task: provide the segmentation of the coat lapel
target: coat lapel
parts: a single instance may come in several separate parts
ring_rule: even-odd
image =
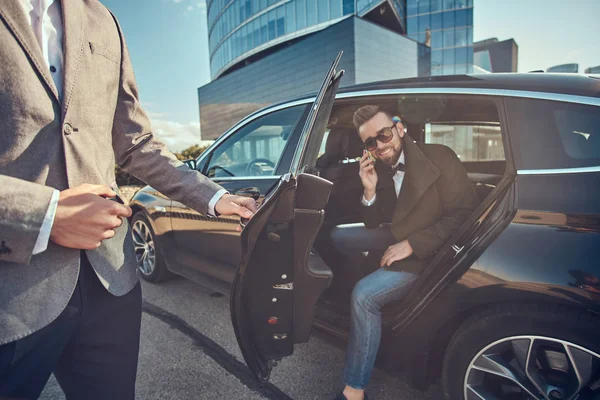
[[[440,172],[433,164],[423,153],[420,148],[416,145],[408,135],[405,135],[403,139],[403,149],[405,153],[405,158],[406,172],[392,219],[392,224],[397,224],[414,208],[427,189],[439,178]]]
[[[66,114],[71,98],[77,75],[79,63],[83,52],[84,40],[84,34],[83,30],[85,17],[83,1],[79,0],[62,0],[62,12],[64,32],[63,37],[64,61],[64,79],[63,100],[62,104],[63,110],[63,119]]]
[[[57,101],[60,102],[58,92],[50,73],[46,62],[44,59],[42,51],[26,14],[19,0],[2,0],[2,5],[0,8],[0,16],[21,46],[40,76],[42,81],[46,84]]]

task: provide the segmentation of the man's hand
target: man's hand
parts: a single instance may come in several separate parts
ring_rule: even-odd
[[[98,248],[102,241],[115,236],[115,229],[123,223],[121,217],[129,217],[132,213],[131,209],[127,206],[106,199],[117,195],[107,185],[98,185],[84,184],[76,187],[61,191],[50,238],[54,242],[65,247],[87,250]]]
[[[228,194],[224,194],[215,205],[215,211],[220,214],[225,215],[238,215],[244,219],[250,219],[258,209],[255,201],[253,198]],[[241,227],[238,227],[238,231],[241,231]]]
[[[374,164],[371,160],[368,152],[364,149],[363,154],[360,160],[360,166],[359,175],[361,179],[362,184],[364,188],[364,195],[366,200],[369,201],[375,196],[376,187],[378,180],[377,172],[375,171]]]
[[[389,266],[394,262],[402,260],[408,257],[413,254],[413,250],[408,240],[405,240],[388,247],[382,258],[380,263],[380,267]]]

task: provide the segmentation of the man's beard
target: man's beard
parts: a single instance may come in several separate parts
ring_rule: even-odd
[[[383,157],[378,154],[378,158],[385,164],[387,165],[394,166],[398,161],[401,153],[401,149],[395,150],[394,146],[390,146],[390,151],[383,156]]]

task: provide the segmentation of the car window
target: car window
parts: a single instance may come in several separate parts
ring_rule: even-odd
[[[475,123],[471,124],[458,124],[428,123],[425,126],[425,143],[441,144],[450,147],[463,162],[478,161],[498,161],[505,160],[505,156],[504,151],[500,126],[498,123],[479,124]]]
[[[274,112],[258,118],[244,126],[222,143],[213,153],[206,171],[209,177],[245,177],[270,176],[274,175],[287,143],[303,113],[305,106],[301,105]]]
[[[596,166],[600,165],[600,107],[580,104],[551,101],[515,98],[507,100],[507,111],[510,119],[511,131],[511,139],[515,146],[515,159],[518,169],[552,169]]]

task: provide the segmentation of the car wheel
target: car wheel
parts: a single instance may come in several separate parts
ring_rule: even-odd
[[[579,311],[558,306],[515,305],[496,308],[473,316],[463,323],[451,340],[445,355],[442,377],[444,391],[447,399],[482,400],[525,400],[600,399],[600,341],[597,336],[600,331],[600,319],[584,311]]]
[[[143,278],[148,281],[155,282],[160,282],[165,280],[171,275],[166,267],[156,244],[155,235],[151,226],[147,218],[143,212],[138,212],[133,216],[132,233],[135,251],[137,266]]]

